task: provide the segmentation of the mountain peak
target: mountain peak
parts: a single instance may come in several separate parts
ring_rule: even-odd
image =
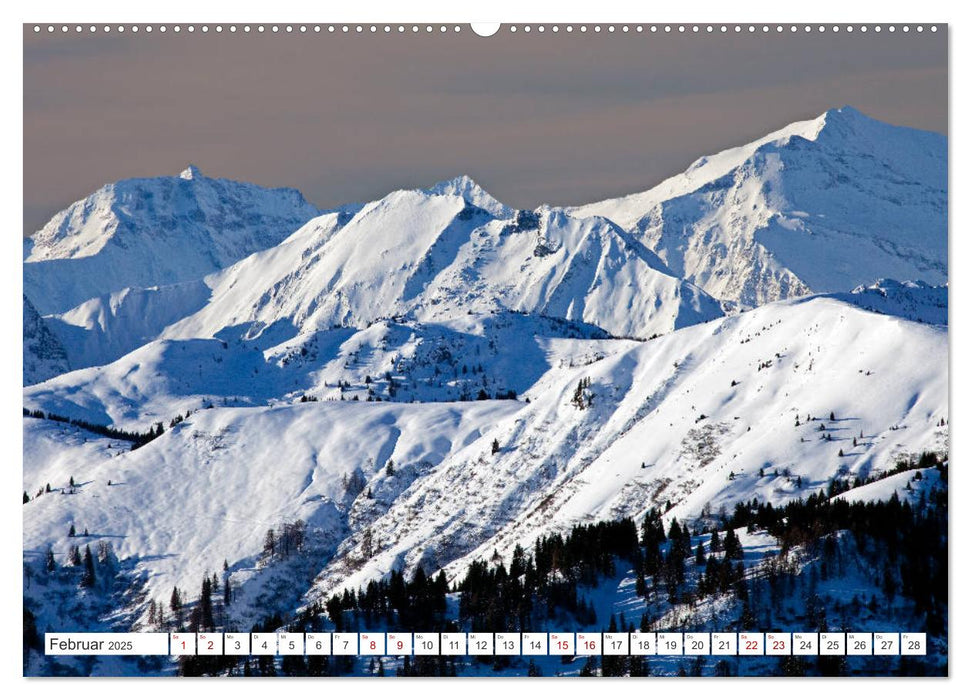
[[[846,117],[866,117],[865,114],[851,105],[845,105],[838,108],[833,108],[827,111],[824,115],[840,115]]]
[[[821,116],[825,119],[830,120],[842,120],[846,121],[857,120],[877,121],[851,105],[845,105],[841,107],[829,109]]]
[[[186,180],[195,180],[204,177],[200,169],[195,165],[190,163],[179,175],[180,178]]]
[[[457,196],[462,198],[467,202],[483,209],[498,217],[504,217],[512,215],[512,210],[494,198],[469,176],[464,174],[450,179],[441,181],[424,190],[427,194],[443,196]]]
[[[276,245],[321,212],[293,189],[269,189],[243,182],[205,177],[197,167],[191,164],[178,176],[128,179],[109,184],[58,213],[24,245],[24,288],[41,314],[64,312],[87,300],[128,287],[138,288],[173,284],[200,278],[256,252]]]
[[[438,182],[428,189],[432,191],[484,191],[469,175],[464,174]]]
[[[863,127],[870,125],[889,127],[889,125],[872,118],[848,104],[842,107],[830,109],[823,113],[817,120],[820,124],[820,132],[837,130],[856,131]]]

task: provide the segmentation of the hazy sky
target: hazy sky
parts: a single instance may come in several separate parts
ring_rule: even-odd
[[[55,212],[108,182],[130,177],[176,174],[192,161],[207,175],[299,189],[320,207],[377,198],[394,189],[428,185],[464,172],[508,205],[576,204],[646,189],[703,155],[754,139],[786,124],[847,103],[885,121],[947,133],[947,31],[898,33],[668,34],[508,33],[482,39],[465,27],[461,33],[351,34],[200,34],[35,34],[25,27],[24,82],[25,230],[32,233]]]

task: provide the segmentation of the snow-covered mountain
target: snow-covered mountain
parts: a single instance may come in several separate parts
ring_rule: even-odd
[[[279,243],[207,276],[168,285],[113,290],[50,317],[52,328],[69,351],[74,368],[108,364],[154,338],[245,338],[265,347],[337,327],[363,328],[388,318],[420,322],[451,322],[462,317],[513,311],[589,325],[616,336],[648,337],[721,316],[720,303],[672,274],[656,255],[611,222],[597,217],[578,219],[558,209],[516,211],[502,205],[467,177],[442,182],[427,190],[395,192],[356,211],[346,208],[316,217]]]
[[[51,331],[46,320],[38,312],[25,294],[23,300],[23,382],[25,386],[37,383],[69,371],[68,357],[63,345]]]
[[[521,212],[502,205],[467,176],[444,181],[426,190],[394,192],[379,201],[320,214],[296,193],[207,178],[191,167],[179,177],[126,181],[108,186],[58,215],[28,242],[24,284],[41,313],[56,315],[50,326],[67,350],[73,368],[107,364],[153,339],[242,335],[252,340],[274,330],[261,346],[339,326],[362,328],[387,317],[439,322],[467,313],[513,310],[592,324],[616,336],[648,337],[717,317],[721,310],[813,293],[845,293],[882,277],[946,284],[946,142],[943,136],[882,124],[846,107],[784,128],[750,144],[697,160],[687,171],[643,193],[568,210],[547,207]]]
[[[245,183],[204,177],[196,167],[190,166],[178,176],[126,180],[106,186],[56,215],[48,224],[24,242],[24,290],[42,314],[64,312],[88,300],[133,287],[151,287],[198,279],[253,253],[277,244],[305,222],[321,213],[293,189],[268,189]]]
[[[755,142],[697,160],[689,169],[644,192],[575,208],[574,214],[606,216],[637,236],[674,271],[717,298],[752,306],[814,292],[845,292],[881,277],[944,284],[947,279],[947,141],[943,135],[881,123],[848,106],[828,111],[816,119],[794,123]]]
[[[371,564],[348,577],[339,556],[319,579],[321,592],[346,583],[352,586],[406,564],[459,571],[475,556],[508,555],[516,544],[579,522],[638,515],[649,507],[671,505],[668,517],[687,518],[753,498],[776,503],[816,492],[836,476],[865,477],[893,467],[900,456],[928,449],[946,450],[947,382],[947,333],[937,328],[868,312],[834,300],[822,298],[770,304],[740,315],[685,329],[580,367],[551,370],[526,394],[531,403],[444,463],[432,476],[415,485],[369,525],[384,547]],[[353,539],[340,550],[347,556],[358,556]],[[494,455],[488,447],[494,439],[502,448]]]
[[[400,191],[365,206],[349,219],[343,210],[316,217],[279,244],[198,281],[147,289],[130,289],[96,298],[48,320],[71,353],[72,366],[82,369],[29,390],[28,403],[72,417],[134,428],[216,400],[249,406],[310,396],[406,400],[456,400],[521,393],[551,366],[544,338],[598,339],[614,335],[646,338],[723,315],[718,303],[692,285],[674,277],[654,255],[611,222],[595,217],[579,220],[558,210],[516,211],[505,209],[466,177],[419,191]]]
[[[143,593],[158,598],[167,597],[173,585],[192,587],[205,570],[214,571],[226,560],[237,575],[239,593],[245,594],[246,581],[259,575],[256,564],[266,529],[299,519],[306,522],[323,558],[347,535],[347,503],[365,495],[347,486],[356,473],[372,478],[393,454],[401,485],[421,477],[455,449],[473,441],[496,420],[516,409],[513,402],[470,402],[462,404],[340,404],[327,402],[269,409],[216,409],[200,411],[153,442],[132,453],[122,444],[55,421],[25,418],[25,489],[32,494],[50,484],[53,490],[25,505],[24,551],[41,552],[52,544],[59,560],[73,542],[66,536],[73,522],[79,534],[86,529],[93,538],[112,538],[116,556],[134,566],[133,578],[146,577]],[[77,485],[74,493],[61,494],[72,478]],[[297,605],[301,591],[292,589],[290,604]]]
[[[165,337],[203,337],[221,335],[225,328],[240,329],[251,339],[266,333],[304,333],[337,326],[365,327],[380,319],[398,317],[420,321],[450,320],[462,315],[509,310],[591,324],[617,336],[648,337],[722,315],[718,302],[672,274],[656,255],[614,224],[599,217],[576,218],[560,210],[513,211],[503,207],[466,177],[420,191],[399,191],[361,208],[351,220],[336,230],[332,213],[312,221],[278,247],[254,255],[208,279],[213,298],[206,307],[166,331]]]
[[[630,515],[670,502],[669,517],[685,518],[754,498],[777,503],[819,491],[834,477],[870,476],[893,467],[898,457],[947,445],[946,330],[869,312],[833,299],[819,298],[777,304],[682,330],[642,344],[625,341],[626,349],[583,364],[553,366],[520,400],[419,404],[324,401],[271,407],[201,409],[134,453],[118,442],[49,420],[25,418],[25,492],[64,487],[71,476],[79,486],[74,494],[43,494],[25,505],[25,551],[41,553],[50,544],[59,558],[67,550],[69,525],[114,537],[118,557],[128,558],[149,597],[164,599],[175,585],[187,587],[227,559],[241,588],[258,590],[268,574],[257,563],[264,530],[298,518],[314,526],[321,576],[302,579],[311,599],[345,585],[356,585],[400,567],[445,567],[454,574],[472,557],[508,553],[514,545],[579,522]],[[240,607],[241,624],[250,624],[258,612]],[[29,406],[57,408],[32,392]],[[362,549],[366,530],[372,551]],[[191,352],[172,344],[170,353]]]
[[[453,583],[471,561],[508,557],[515,547],[580,524],[662,510],[665,521],[699,522],[742,501],[784,503],[859,478],[844,499],[916,498],[947,477],[941,472],[916,485],[911,471],[868,483],[922,452],[946,454],[948,446],[946,143],[937,135],[884,125],[845,107],[695,163],[687,172],[641,194],[584,207],[517,210],[500,203],[467,176],[322,213],[296,193],[204,178],[192,167],[180,177],[125,181],[105,188],[62,213],[26,244],[24,315],[24,575],[44,569],[41,595],[24,603],[49,629],[143,629],[175,585],[187,592],[224,564],[237,596],[222,626],[239,630],[398,570],[446,571]],[[290,560],[262,554],[265,533],[300,520],[306,528],[307,550]],[[98,590],[78,589],[69,555],[85,543],[99,549],[99,570],[113,577]],[[767,547],[765,533],[746,533],[744,546]],[[632,579],[607,582],[631,598]]]

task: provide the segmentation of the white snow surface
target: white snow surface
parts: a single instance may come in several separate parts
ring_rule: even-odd
[[[897,316],[924,323],[943,325],[948,325],[948,285],[935,286],[919,281],[900,282],[889,279],[881,279],[869,285],[862,285],[852,290],[851,294],[837,294],[832,296],[857,305],[865,309]]]
[[[201,279],[177,284],[144,288],[127,288],[91,299],[63,313],[45,317],[47,324],[65,347],[70,349],[70,365],[76,369],[107,364],[157,338],[166,328],[207,303],[211,291]]]

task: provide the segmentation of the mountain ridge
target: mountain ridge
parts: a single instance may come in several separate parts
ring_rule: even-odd
[[[812,120],[794,123],[761,139],[696,161],[685,171],[644,192],[570,209],[582,215],[602,214],[638,236],[676,272],[715,297],[747,306],[817,292],[844,292],[882,277],[942,284],[947,278],[946,137],[938,134],[884,124],[850,107],[831,110]]]

